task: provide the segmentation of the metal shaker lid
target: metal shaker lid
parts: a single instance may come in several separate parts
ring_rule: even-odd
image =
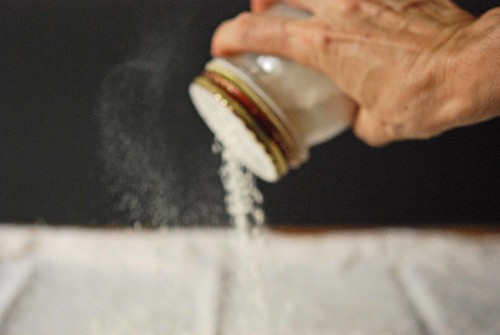
[[[255,121],[247,112],[244,107],[226,91],[212,82],[205,75],[196,78],[189,88],[191,99],[201,117],[217,138],[224,145],[225,150],[229,150],[239,159],[242,164],[258,177],[269,182],[277,182],[288,170],[286,159],[278,146]]]

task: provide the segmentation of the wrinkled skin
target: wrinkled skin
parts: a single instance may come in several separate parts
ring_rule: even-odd
[[[358,137],[370,145],[379,146],[398,140],[429,138],[456,127],[478,123],[499,116],[500,109],[500,9],[494,9],[479,18],[474,17],[447,0],[285,0],[281,2],[309,11],[313,15],[303,19],[294,19],[265,14],[266,10],[278,1],[271,0],[252,0],[251,5],[252,11],[222,24],[217,30],[212,43],[213,56],[222,56],[243,52],[279,55],[315,69],[331,77],[342,90],[356,101],[359,107],[353,122],[353,130]]]

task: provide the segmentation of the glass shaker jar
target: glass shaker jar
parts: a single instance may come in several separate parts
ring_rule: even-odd
[[[330,79],[315,71],[278,57],[265,55],[244,54],[225,58],[215,58],[207,64],[203,73],[193,81],[189,89],[192,101],[201,116],[223,146],[239,159],[240,163],[261,179],[270,182],[275,182],[285,175],[292,168],[297,168],[308,159],[309,149],[336,136],[349,127],[357,105],[338,89]],[[304,17],[308,14],[279,3],[270,10],[269,14]]]

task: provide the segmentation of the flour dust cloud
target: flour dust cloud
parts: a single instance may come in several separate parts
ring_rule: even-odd
[[[106,221],[122,223],[135,223],[151,226],[183,226],[220,225],[228,220],[223,207],[223,192],[217,173],[219,162],[210,152],[211,134],[203,132],[205,127],[194,110],[187,94],[187,86],[192,78],[184,73],[192,61],[181,55],[193,53],[191,44],[185,44],[181,37],[193,26],[179,21],[165,20],[164,27],[144,36],[144,42],[134,54],[110,70],[103,81],[96,110],[97,119],[99,123],[101,147],[100,154],[103,167],[103,183],[107,191],[105,208],[109,208]]]

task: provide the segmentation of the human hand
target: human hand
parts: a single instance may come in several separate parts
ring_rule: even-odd
[[[279,0],[252,0],[252,13],[245,13],[221,25],[214,36],[211,52],[217,57],[242,52],[278,55],[313,68],[331,77],[344,92],[357,102],[359,107],[353,122],[353,129],[356,135],[370,145],[379,146],[396,140],[429,138],[456,127],[477,123],[497,116],[500,111],[500,56],[500,10],[494,10],[477,19],[447,0],[284,0],[280,2],[303,9],[312,14],[306,18],[288,18],[263,13]]]

